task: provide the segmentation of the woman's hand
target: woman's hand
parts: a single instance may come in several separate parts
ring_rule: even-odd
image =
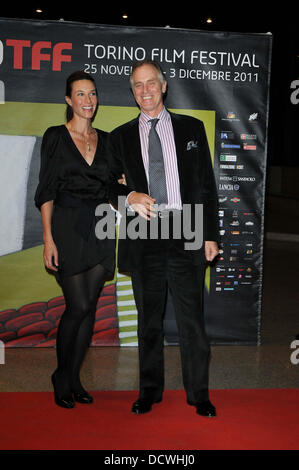
[[[54,271],[58,271],[58,251],[53,239],[52,235],[51,226],[51,221],[53,209],[53,200],[44,203],[41,207],[41,214],[43,230],[44,250],[43,255],[45,267],[49,269]]]
[[[125,174],[122,174],[122,178],[118,180],[118,183],[121,184],[126,185],[126,181]]]
[[[56,246],[53,240],[49,241],[44,242],[44,250],[43,254],[44,262],[46,268],[54,271],[58,271],[58,265],[59,267],[58,260],[58,251]]]

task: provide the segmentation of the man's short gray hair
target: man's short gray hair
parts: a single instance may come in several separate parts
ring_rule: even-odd
[[[150,65],[154,67],[158,72],[158,77],[162,85],[165,81],[165,77],[162,69],[159,63],[155,61],[151,60],[140,60],[142,61],[138,61],[133,64],[132,69],[130,76],[130,82],[132,89],[133,87],[133,74],[135,71],[135,70],[144,65]]]

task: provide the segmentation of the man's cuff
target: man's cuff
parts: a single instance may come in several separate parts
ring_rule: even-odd
[[[125,203],[125,207],[129,210],[127,211],[135,212],[133,208],[129,205],[128,200],[128,199],[131,193],[132,195],[132,193],[136,191],[132,191],[127,195]]]

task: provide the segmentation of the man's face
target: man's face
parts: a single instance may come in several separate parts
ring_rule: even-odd
[[[132,77],[132,90],[136,101],[142,111],[152,117],[156,117],[163,109],[163,94],[166,90],[166,80],[162,84],[159,78],[158,71],[155,67],[149,64],[144,64],[135,70]]]

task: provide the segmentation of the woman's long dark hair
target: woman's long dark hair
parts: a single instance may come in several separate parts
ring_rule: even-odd
[[[66,89],[65,96],[67,96],[71,99],[72,91],[72,86],[75,81],[82,80],[87,80],[91,81],[94,85],[96,92],[96,93],[98,97],[98,93],[97,91],[95,82],[92,76],[89,74],[83,71],[75,71],[67,78],[66,85]],[[67,103],[66,114],[66,121],[69,122],[73,117],[73,111],[72,107],[68,104]],[[95,117],[97,110],[97,108],[93,116],[92,120],[92,122]]]

